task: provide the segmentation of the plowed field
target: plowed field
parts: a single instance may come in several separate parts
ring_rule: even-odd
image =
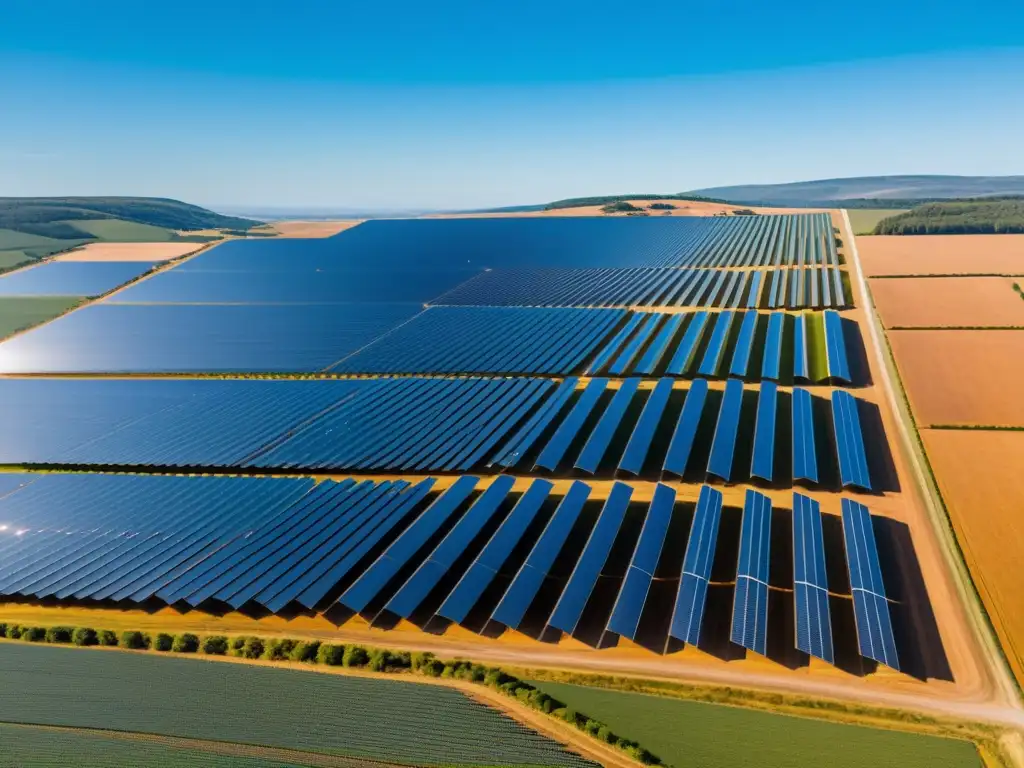
[[[1020,393],[1019,381],[1024,373],[1024,330],[937,330],[912,330],[908,331],[890,331],[888,335],[899,371],[919,427],[943,425],[996,426],[1024,427],[1024,399]]]
[[[965,559],[1018,681],[1024,682],[1024,570],[1020,563],[1020,542],[1024,541],[1024,485],[1021,481],[1021,469],[1024,465],[1024,432],[959,430],[921,430],[922,437]]]
[[[118,262],[125,261],[161,261],[168,260],[191,253],[203,247],[205,243],[183,242],[163,242],[141,243],[103,242],[87,244],[81,248],[57,255],[55,260],[62,261]]]
[[[862,267],[867,277],[894,275],[1024,275],[1024,235],[938,235],[934,236],[874,236],[856,238]]]
[[[914,327],[995,327],[1024,326],[1024,300],[1013,288],[1013,279],[998,277],[931,277],[933,278],[876,279],[870,281],[870,291],[885,328]]]

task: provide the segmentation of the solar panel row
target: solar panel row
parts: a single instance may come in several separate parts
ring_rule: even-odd
[[[745,498],[740,536],[740,544],[731,628],[731,642],[763,655],[767,655],[768,589],[770,545],[770,535],[772,519],[772,505],[769,497],[748,489]]]
[[[97,262],[49,261],[0,275],[0,296],[99,296],[143,275],[158,263],[141,261],[123,262]]]
[[[871,490],[872,486],[865,448],[857,399],[844,390],[834,390],[832,396],[833,423],[842,485],[846,487],[855,487]]]
[[[549,268],[499,269],[483,272],[430,302],[436,305],[597,307],[617,306],[754,308],[758,307],[804,309],[831,307],[842,308],[847,305],[815,291],[814,298],[808,296],[804,281],[832,280],[830,272],[822,268],[769,270],[765,272],[699,268]],[[766,301],[761,288],[767,279],[774,288]],[[788,282],[793,288],[784,294],[777,287]]]
[[[534,373],[557,374],[573,372],[604,340],[625,314],[622,310],[433,307],[411,319],[331,368],[336,373]]]
[[[794,492],[793,499],[793,539],[796,645],[799,650],[833,664],[834,658],[824,544],[822,518],[818,501]]]
[[[791,309],[844,308],[849,306],[844,286],[843,271],[837,267],[811,267],[803,268],[776,270],[770,273],[770,283],[766,304],[767,308],[774,309],[786,308]]]

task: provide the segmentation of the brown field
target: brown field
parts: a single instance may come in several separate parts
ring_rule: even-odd
[[[1024,461],[1024,432],[960,430],[922,430],[921,434],[949,514],[966,561],[1018,681],[1024,684],[1024,570],[1020,563],[1020,542],[1024,541],[1024,486],[1020,476]]]
[[[942,425],[963,425],[1024,427],[1024,398],[1020,397],[1018,383],[1024,373],[1024,330],[911,330],[888,332],[890,344],[919,427]]]
[[[862,267],[867,277],[901,275],[1024,275],[1024,235],[936,235],[932,236],[873,236],[856,238]]]
[[[165,261],[188,254],[205,247],[205,243],[178,242],[131,243],[102,242],[104,243],[91,243],[77,249],[57,255],[54,259],[61,261],[115,262],[132,261]]]
[[[875,306],[886,328],[913,327],[997,327],[1024,326],[1024,299],[1013,289],[1013,279],[1000,277],[931,277],[927,278],[884,279],[870,280],[870,288]]]
[[[277,232],[279,237],[296,238],[326,238],[359,224],[362,220],[312,221],[279,221],[271,222],[270,226]]]

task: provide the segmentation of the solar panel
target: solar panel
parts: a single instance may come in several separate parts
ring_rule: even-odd
[[[666,370],[667,375],[681,375],[690,369],[694,360],[700,339],[707,324],[708,316],[707,311],[700,311],[693,314],[680,342]]]
[[[707,473],[727,481],[731,480],[733,461],[743,397],[743,383],[737,379],[729,379],[726,384],[713,439],[707,469]]]
[[[747,375],[755,335],[759,316],[757,312],[752,311],[744,313],[729,372],[730,375],[742,378]]]
[[[475,476],[462,476],[422,513],[339,598],[338,603],[357,613],[362,612],[403,566],[416,554],[472,493],[478,481]]]
[[[570,377],[565,379],[555,392],[546,399],[530,418],[500,450],[488,466],[500,465],[507,468],[513,466],[519,462],[558,414],[574,393],[578,382],[577,377]]]
[[[618,470],[634,475],[641,474],[647,454],[672,390],[672,379],[661,378],[655,386],[643,409],[618,465]]]
[[[514,484],[514,478],[502,475],[496,478],[488,488],[483,492],[438,545],[387,603],[385,610],[408,619],[436,585],[449,571],[458,557],[466,550],[481,531],[496,514]]]
[[[156,266],[156,262],[133,261],[117,262],[94,262],[49,261],[0,275],[0,296],[100,296],[140,276]]]
[[[465,621],[473,607],[490,584],[501,571],[505,562],[541,509],[553,487],[548,481],[538,479],[533,481],[471,565],[437,611],[438,615],[457,623]]]
[[[792,393],[793,461],[793,478],[817,483],[819,475],[815,441],[815,431],[813,413],[813,402],[811,394],[806,389],[794,388]]]
[[[609,444],[636,392],[641,380],[637,378],[631,378],[623,381],[589,437],[574,466],[590,474],[594,474],[608,448]]]
[[[808,357],[806,314],[797,314],[794,319],[793,351],[794,355],[794,377],[800,379],[811,380]]]
[[[699,641],[709,581],[715,552],[722,505],[722,493],[708,486],[703,486],[700,492],[685,554],[679,590],[670,624],[669,635],[688,644],[697,645]]]
[[[824,328],[826,340],[826,360],[829,378],[848,383],[852,382],[846,348],[842,318],[837,311],[828,310],[824,313]]]
[[[644,319],[636,334],[617,357],[608,369],[609,373],[613,375],[621,375],[628,371],[631,365],[641,349],[655,331],[664,316],[657,313],[646,313],[641,315]]]
[[[675,428],[663,465],[663,471],[677,476],[682,477],[685,473],[707,397],[708,385],[707,380],[699,379],[693,382],[688,391]]]
[[[830,663],[834,662],[827,579],[821,512],[818,501],[794,492],[793,503],[794,597],[795,601],[796,646],[799,650]]]
[[[717,375],[735,313],[730,311],[720,312],[714,325],[710,339],[698,371],[699,375],[711,377]]]
[[[596,405],[608,384],[608,379],[592,379],[587,385],[572,409],[558,427],[538,457],[533,469],[541,468],[554,471],[590,413]]]
[[[492,614],[491,619],[512,628],[518,628],[532,602],[536,596],[577,520],[589,496],[591,487],[582,482],[576,480],[565,495],[506,592]]]
[[[676,495],[674,490],[659,483],[656,488],[621,588],[607,625],[607,630],[634,640],[653,577],[658,564],[672,517]]]
[[[683,314],[673,314],[667,316],[666,321],[646,352],[634,368],[635,373],[645,375],[651,375],[657,367],[665,353],[669,344],[687,316]]]
[[[786,315],[781,312],[772,312],[769,317],[762,364],[762,379],[779,380],[781,375],[782,339]]]
[[[865,451],[857,400],[847,392],[840,390],[834,390],[832,396],[833,420],[841,480],[843,487],[857,487],[871,490],[872,486]]]
[[[763,381],[760,386],[755,425],[754,442],[750,473],[752,477],[756,477],[770,482],[774,477],[776,420],[777,402],[777,385],[769,381]]]
[[[548,621],[548,625],[571,635],[574,632],[620,529],[633,491],[631,486],[617,482],[613,486],[576,565]]]
[[[591,362],[586,370],[587,376],[602,372],[625,342],[635,331],[645,316],[640,313],[632,313],[625,324],[596,356]]]
[[[749,489],[746,493],[740,536],[740,547],[731,631],[732,642],[766,656],[768,589],[770,545],[770,533],[772,517],[772,505],[769,498]]]
[[[759,306],[764,282],[764,271],[755,271],[752,276],[746,303],[747,309],[755,309]]]
[[[880,561],[871,516],[866,506],[845,497],[842,501],[842,513],[845,545],[855,612],[855,618],[861,656],[873,659],[894,669],[899,669],[899,662],[892,628],[889,608],[882,577]]]

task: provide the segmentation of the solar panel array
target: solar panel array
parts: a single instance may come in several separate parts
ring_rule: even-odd
[[[134,261],[130,262],[95,262],[49,261],[0,275],[0,297],[21,296],[99,296],[141,276],[156,266],[155,262]]]

